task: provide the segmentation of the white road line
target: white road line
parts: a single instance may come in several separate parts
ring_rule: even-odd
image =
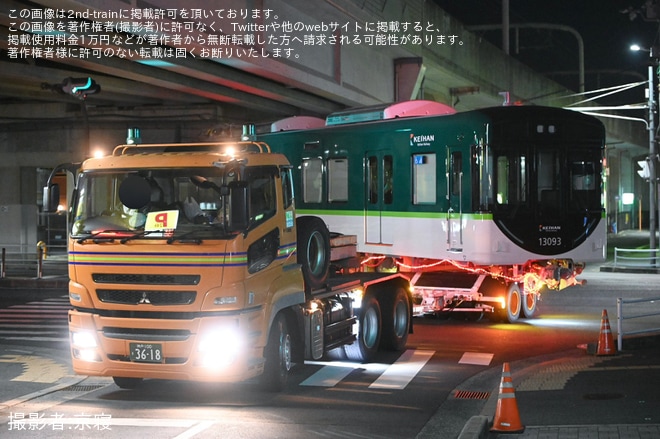
[[[467,364],[488,366],[492,360],[494,354],[490,353],[465,352],[461,359],[459,360],[459,364]]]
[[[184,432],[174,437],[174,439],[189,439],[213,426],[216,423],[213,421],[203,421]]]
[[[341,366],[326,365],[314,374],[299,384],[304,386],[332,387],[336,385],[356,368],[355,367],[347,366],[349,367]]]
[[[382,375],[368,387],[372,389],[404,389],[430,359],[434,355],[435,351],[416,350],[407,350],[396,362],[387,368]]]
[[[32,422],[40,426],[47,425],[83,425],[101,427],[100,429],[110,429],[107,427],[116,426],[147,427],[180,428],[189,428],[197,425],[203,425],[205,429],[211,426],[214,422],[212,421],[200,422],[194,419],[149,418],[112,418],[111,415],[104,414],[93,417],[75,417],[67,418],[63,417],[47,418],[40,418],[34,421],[27,418],[10,420],[16,429],[23,425],[27,425]],[[180,436],[183,437],[193,437],[191,436]]]

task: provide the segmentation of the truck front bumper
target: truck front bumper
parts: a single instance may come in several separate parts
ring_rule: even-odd
[[[104,317],[96,314],[71,310],[69,316],[70,342],[73,368],[76,373],[84,375],[182,380],[214,382],[237,382],[246,380],[261,374],[264,367],[262,333],[249,331],[249,323],[254,314],[204,317],[187,320],[178,320]]]

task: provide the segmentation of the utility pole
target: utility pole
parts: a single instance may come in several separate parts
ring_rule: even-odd
[[[656,158],[655,129],[655,105],[654,88],[655,70],[657,63],[653,48],[650,48],[650,63],[648,69],[648,121],[649,143],[649,157],[648,161],[649,177],[649,227],[650,237],[649,244],[650,250],[654,251],[657,247],[656,239],[658,195],[657,187],[656,168],[655,164]],[[656,260],[652,258],[652,265],[656,265]]]

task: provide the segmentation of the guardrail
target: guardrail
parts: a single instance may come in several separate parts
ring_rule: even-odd
[[[38,246],[36,255],[24,253],[7,253],[7,250],[4,246],[2,249],[0,263],[0,278],[7,278],[7,271],[9,267],[19,271],[32,271],[36,269],[37,278],[41,279],[43,276],[43,267],[44,249]]]
[[[640,330],[624,332],[623,327],[623,321],[627,320],[657,316],[660,316],[660,297],[654,297],[656,298],[636,299],[629,299],[617,298],[617,347],[620,352],[622,350],[623,338],[624,335],[632,335],[648,333],[660,332],[660,327],[654,328],[649,328]],[[633,304],[635,303],[653,303],[657,305],[657,310],[654,312],[650,312],[642,314],[630,315],[624,316],[623,307],[624,304]]]
[[[615,247],[614,252],[614,257],[613,266],[618,267],[656,268],[658,259],[660,256],[660,249],[628,249]]]

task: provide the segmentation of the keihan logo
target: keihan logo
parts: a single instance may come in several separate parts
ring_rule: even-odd
[[[410,145],[413,146],[418,145],[416,146],[423,145],[430,145],[430,142],[434,142],[434,135],[420,135],[410,134]]]

